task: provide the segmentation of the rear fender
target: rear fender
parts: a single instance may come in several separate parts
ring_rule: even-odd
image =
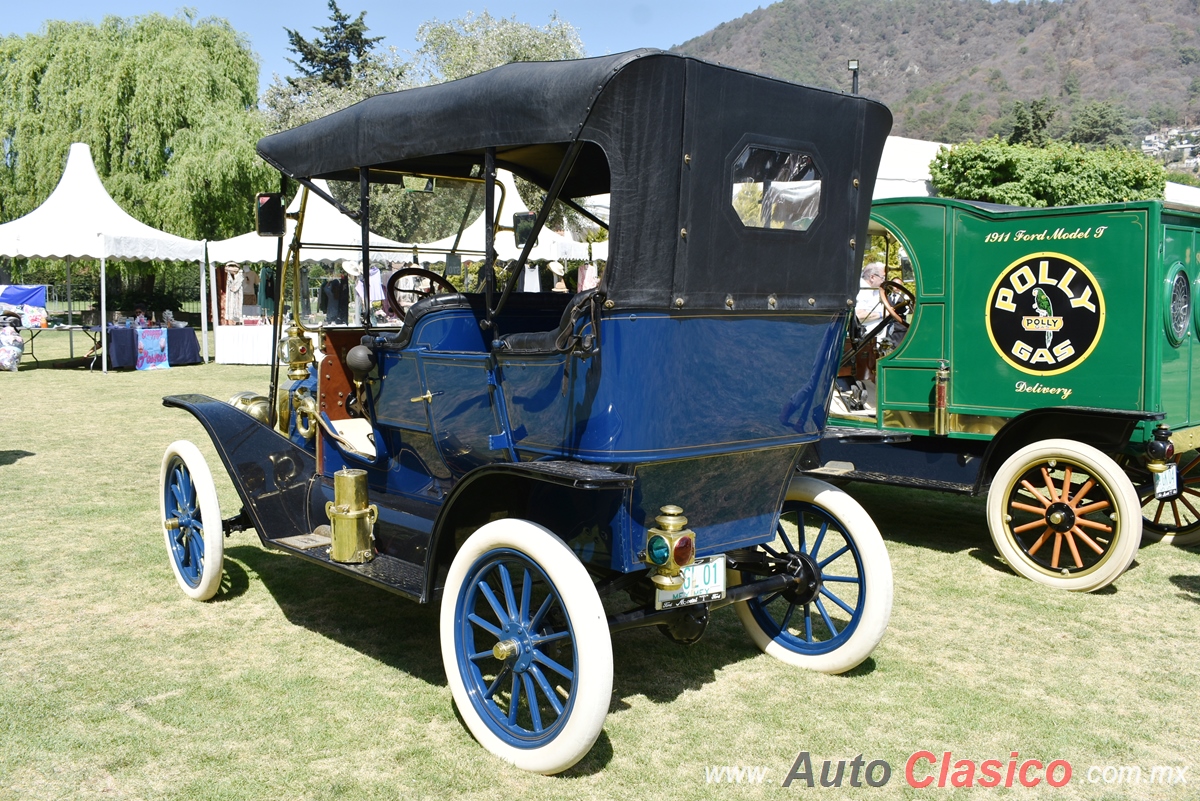
[[[316,474],[315,457],[246,413],[228,404],[203,395],[191,394],[163,398],[164,406],[183,409],[191,413],[206,430],[261,540],[266,546],[273,540],[312,532],[310,503],[311,491]]]
[[[633,487],[634,478],[607,468],[574,461],[543,461],[486,465],[471,471],[458,482],[437,517],[426,566],[426,602],[440,583],[439,568],[446,569],[467,537],[486,522],[502,517],[525,519],[545,526],[570,546],[582,562],[607,570],[612,566],[613,540],[621,534],[614,530],[614,522]]]
[[[1136,426],[1143,421],[1162,420],[1166,413],[1082,407],[1056,407],[1029,410],[1011,419],[992,439],[983,456],[983,462],[972,494],[978,495],[987,491],[993,477],[1005,460],[1024,446],[1047,438],[1064,438],[1090,445],[1107,454],[1114,454],[1125,448]]]

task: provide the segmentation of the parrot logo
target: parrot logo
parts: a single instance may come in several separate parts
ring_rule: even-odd
[[[1034,309],[1039,317],[1053,317],[1053,308],[1050,299],[1040,287],[1034,288]],[[1048,349],[1053,337],[1053,331],[1047,330],[1045,333],[1045,344]]]

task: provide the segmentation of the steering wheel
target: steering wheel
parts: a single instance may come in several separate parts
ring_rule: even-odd
[[[904,316],[915,307],[915,297],[902,283],[892,280],[888,280],[881,283],[879,288],[881,303],[886,313],[895,321],[901,323],[908,323]],[[890,301],[888,296],[893,293],[901,295],[901,301],[893,305]]]
[[[896,322],[907,326],[905,315],[915,307],[915,297],[902,283],[892,280],[881,282],[878,288],[880,303],[885,312],[884,316],[868,331],[857,318],[852,319],[849,337],[849,347],[843,356],[840,366],[845,367],[854,363],[860,353],[867,348],[874,346],[881,334]],[[901,300],[893,305],[888,296],[893,293],[900,295]]]
[[[399,312],[399,316],[403,318],[409,306],[418,301],[438,294],[449,293],[455,293],[459,291],[444,277],[434,272],[421,268],[405,268],[394,273],[388,280],[386,291],[388,297],[393,308]],[[399,284],[401,279],[408,276],[412,276],[429,281],[429,289],[416,288],[412,289],[402,289]],[[411,296],[416,296],[416,300],[408,300]]]

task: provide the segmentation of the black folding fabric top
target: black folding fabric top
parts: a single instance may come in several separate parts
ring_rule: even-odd
[[[547,188],[568,145],[577,138],[585,144],[562,193],[569,198],[610,192],[610,257],[602,289],[617,306],[684,310],[844,310],[856,292],[874,182],[892,115],[881,104],[859,97],[802,86],[656,50],[639,51],[575,61],[514,63],[458,81],[374,97],[306,125],[261,139],[257,151],[270,163],[290,176],[358,181],[360,166],[369,168],[371,181],[398,180],[388,172],[412,172],[456,176],[478,175],[485,148],[496,147],[498,165]],[[806,153],[821,175],[819,210],[806,231],[748,227],[734,210],[736,160],[749,148]]]
[[[579,133],[595,99],[608,80],[630,62],[659,51],[639,50],[612,56],[559,62],[518,62],[452,82],[375,96],[324,118],[259,140],[258,153],[275,167],[292,176],[357,181],[359,166],[467,177],[486,147],[498,147],[500,160],[522,168],[529,179],[548,186],[567,143]],[[582,187],[583,192],[566,192],[571,197],[608,192],[606,174],[602,188]],[[372,180],[386,180],[385,176],[372,176]],[[598,176],[587,183],[598,184]]]

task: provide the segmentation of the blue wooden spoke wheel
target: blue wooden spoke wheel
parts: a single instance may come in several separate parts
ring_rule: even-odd
[[[605,613],[589,575],[572,551],[547,529],[524,520],[499,520],[483,526],[468,539],[451,564],[443,597],[440,620],[443,660],[454,700],[470,731],[485,748],[522,769],[553,774],[572,766],[589,751],[601,731],[612,691],[612,651]]]
[[[893,584],[890,563],[883,540],[867,513],[849,495],[823,482],[802,476],[793,480],[783,505],[774,540],[760,546],[767,574],[788,573],[803,580],[789,588],[765,594],[735,605],[741,622],[761,650],[789,664],[829,673],[842,673],[861,663],[877,646],[887,628],[892,602]],[[730,571],[729,584],[763,580],[766,576]]]
[[[180,440],[167,447],[162,463],[160,477],[160,508],[164,536],[171,565],[179,586],[188,597],[205,601],[215,595],[220,586],[223,561],[223,535],[221,514],[211,473],[204,458],[191,442]]]

